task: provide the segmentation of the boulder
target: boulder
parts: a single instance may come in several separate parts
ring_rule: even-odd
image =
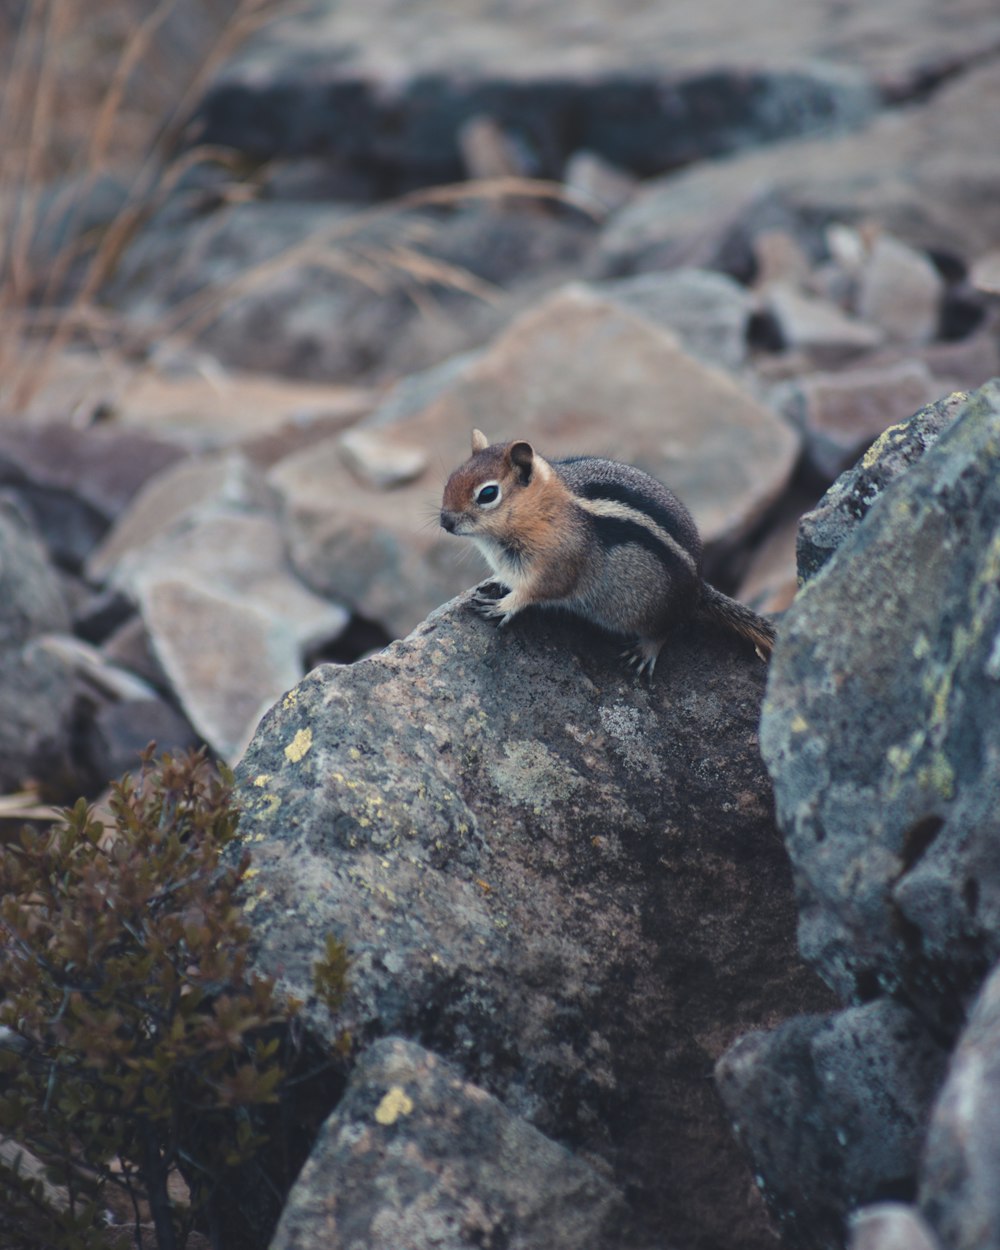
[[[873,242],[860,274],[857,298],[857,312],[862,319],[882,329],[889,340],[916,346],[924,345],[936,336],[941,313],[945,285],[942,277],[926,255],[887,235],[881,233]]]
[[[898,991],[947,1033],[974,997],[985,972],[1000,955],[1000,881],[995,852],[995,797],[1000,785],[1000,660],[996,640],[1000,625],[1000,380],[953,404],[954,419],[929,447],[919,419],[912,434],[917,449],[892,460],[910,459],[910,469],[883,488],[825,566],[811,578],[787,614],[773,658],[761,726],[762,750],[775,784],[779,816],[798,881],[800,950],[845,1002]],[[907,425],[884,435],[861,464],[862,475],[909,435]]]
[[[276,974],[282,989],[306,1001],[305,1022],[328,1045],[344,1027],[359,1046],[395,1033],[431,1049],[545,1135],[604,1165],[630,1194],[637,1244],[771,1245],[710,1080],[711,1066],[738,1033],[781,1015],[826,1005],[825,996],[795,958],[791,885],[757,749],[756,725],[765,669],[752,650],[710,630],[681,630],[663,655],[652,688],[631,676],[614,641],[573,618],[529,612],[500,632],[474,614],[467,595],[434,612],[412,635],[359,665],[315,669],[265,717],[238,769],[242,841],[253,853],[255,873],[247,902],[259,970]],[[349,994],[337,1018],[310,1004],[312,965],[328,933],[348,944]]]
[[[175,326],[182,337],[196,333],[199,350],[210,353],[228,369],[275,373],[303,384],[385,382],[486,342],[527,300],[560,283],[583,263],[596,238],[596,226],[584,212],[546,208],[548,196],[514,200],[484,191],[438,207],[390,206],[364,212],[355,206],[259,200],[227,207],[197,219],[154,218],[124,254],[106,298],[138,329],[146,327],[151,338],[161,337],[163,324]]]
[[[867,1207],[858,1212],[851,1221],[851,1236],[847,1250],[943,1250],[931,1230],[915,1209],[901,1203],[885,1202]]]
[[[945,1068],[947,1053],[912,1011],[899,1004],[883,999],[827,1016],[800,1017],[769,1032],[746,1035],[718,1062],[716,1082],[744,1147],[748,1150],[785,1246],[814,1250],[840,1250],[845,1240],[848,1214],[860,1205],[912,1194],[928,1114]]]
[[[626,1211],[622,1197],[604,1177],[565,1148],[548,1139],[481,1088],[464,1080],[458,1069],[415,1043],[388,1037],[368,1047],[355,1067],[347,1091],[326,1124],[288,1199],[269,1250],[346,1250],[363,1245],[368,1250],[472,1250],[496,1244],[511,1250],[609,1250],[620,1245]]]

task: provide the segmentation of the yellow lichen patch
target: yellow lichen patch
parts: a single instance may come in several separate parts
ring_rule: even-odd
[[[809,727],[808,723],[804,717],[800,714],[796,714],[791,723],[791,731],[794,733],[801,733],[806,731]]]
[[[312,745],[312,731],[310,727],[305,727],[297,732],[292,741],[285,747],[285,755],[290,762],[297,763],[308,753]]]
[[[297,705],[298,693],[297,689],[293,689],[285,695],[282,705],[284,709],[292,709]]]
[[[268,784],[270,780],[270,774],[263,773],[256,776],[253,781],[254,786],[261,788]]]
[[[383,1097],[375,1111],[375,1119],[380,1125],[389,1126],[396,1122],[400,1115],[410,1115],[415,1107],[413,1101],[400,1086],[392,1086]]]

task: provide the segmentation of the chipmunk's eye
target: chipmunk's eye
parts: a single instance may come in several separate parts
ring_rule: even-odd
[[[501,491],[499,485],[493,481],[485,484],[478,489],[475,496],[475,501],[479,506],[488,507],[499,502],[501,495]]]

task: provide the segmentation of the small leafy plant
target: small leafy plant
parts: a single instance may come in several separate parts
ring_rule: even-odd
[[[109,1186],[125,1190],[134,1213],[137,1245],[142,1218],[152,1221],[159,1250],[181,1248],[197,1212],[210,1208],[220,1184],[263,1145],[262,1110],[279,1099],[288,1071],[282,1049],[296,1005],[277,999],[273,982],[248,969],[249,932],[237,893],[249,869],[249,856],[223,855],[238,833],[231,775],[195,753],[154,763],[148,752],[137,780],[126,776],[112,790],[113,827],[106,827],[81,800],[46,832],[28,831],[0,857],[0,1023],[17,1046],[0,1047],[0,1129],[45,1164],[49,1181],[65,1188],[65,1210],[54,1215],[44,1202],[41,1182],[0,1166],[0,1207],[63,1222],[25,1247],[92,1250],[99,1206]],[[317,967],[317,993],[333,1007],[345,988],[345,949],[331,939]],[[191,1207],[173,1203],[169,1191],[181,1172],[191,1193]]]

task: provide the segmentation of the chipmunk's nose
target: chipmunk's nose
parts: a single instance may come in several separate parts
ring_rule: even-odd
[[[449,510],[442,509],[440,513],[440,524],[443,529],[450,533],[454,534],[457,526],[457,515]]]

